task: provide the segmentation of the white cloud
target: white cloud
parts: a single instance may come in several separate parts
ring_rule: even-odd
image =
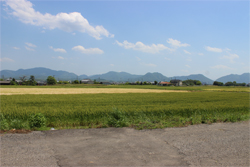
[[[110,66],[114,66],[114,64],[110,64]]]
[[[189,68],[191,67],[188,65],[184,65]]]
[[[222,49],[218,48],[214,48],[207,46],[204,48],[208,51],[215,52],[219,52],[217,53],[222,52]]]
[[[57,57],[58,59],[62,59],[63,61],[64,58],[60,56]]]
[[[192,61],[192,59],[191,58],[187,58],[186,61]]]
[[[229,67],[224,65],[217,65],[210,68],[217,69],[233,69]]]
[[[15,61],[11,59],[6,57],[2,57],[4,58],[0,58],[0,62],[12,62]]]
[[[26,42],[25,44],[30,47],[37,47],[37,46],[31,43]]]
[[[131,43],[126,40],[122,43],[121,43],[117,41],[116,42],[118,45],[124,47],[126,49],[130,49],[137,50],[143,52],[155,54],[155,53],[159,53],[159,51],[164,50],[171,50],[171,49],[167,47],[162,44],[152,44],[151,46],[143,44],[143,43],[139,41],[134,44],[135,43]]]
[[[67,53],[65,49],[59,48],[53,48],[52,46],[48,47],[56,52]]]
[[[198,55],[203,56],[205,54],[201,53],[198,53]]]
[[[192,54],[186,50],[184,50],[184,53],[188,54]]]
[[[114,35],[109,33],[103,26],[99,26],[99,25],[94,27],[89,24],[88,20],[81,15],[82,14],[78,12],[66,13],[58,13],[57,15],[53,15],[48,13],[43,14],[38,11],[35,11],[31,2],[27,0],[5,0],[3,1],[7,4],[3,4],[6,5],[10,8],[11,12],[10,14],[16,17],[22,22],[26,24],[30,24],[36,26],[40,26],[44,28],[44,29],[48,29],[52,30],[57,28],[67,32],[78,31],[84,33],[86,33],[91,36],[99,40],[103,36],[114,38]]]
[[[238,58],[240,57],[236,54],[229,54],[229,56],[224,55],[222,58],[222,59],[226,59],[230,60],[231,63],[234,63],[234,59]]]
[[[185,43],[181,43],[180,41],[172,39],[173,38],[169,38],[167,41],[167,43],[171,44],[173,47],[184,47],[191,46],[189,44]]]
[[[163,59],[167,60],[171,60],[172,59],[166,57]]]
[[[140,61],[142,60],[138,57],[135,58],[139,61]]]
[[[35,51],[35,50],[26,46],[24,47],[29,51]]]
[[[79,51],[84,54],[102,54],[105,52],[101,50],[102,49],[96,48],[92,48],[86,49],[82,46],[79,45],[74,47],[73,46],[72,50]]]
[[[17,47],[13,47],[13,49],[17,50],[21,49]]]

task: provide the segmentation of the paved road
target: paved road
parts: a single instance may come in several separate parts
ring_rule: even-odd
[[[218,123],[210,125],[204,124],[200,125],[196,125],[180,128],[171,128],[151,130],[136,130],[128,128],[85,129],[77,130],[59,130],[42,132],[38,131],[27,134],[1,134],[1,166],[70,166],[250,166],[249,157],[250,144],[249,139],[249,121],[245,122],[233,123]]]

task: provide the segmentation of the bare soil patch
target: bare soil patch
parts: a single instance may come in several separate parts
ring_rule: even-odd
[[[108,93],[159,93],[178,92],[188,92],[190,91],[182,90],[167,90],[147,89],[132,89],[112,88],[68,88],[0,88],[0,95],[8,95],[27,94],[89,94]]]

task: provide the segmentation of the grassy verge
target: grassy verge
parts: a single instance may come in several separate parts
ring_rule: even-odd
[[[90,128],[113,127],[133,127],[137,129],[173,127],[186,126],[192,124],[220,122],[233,122],[245,120],[249,120],[250,116],[249,107],[249,93],[225,92],[194,92],[190,93],[153,93],[141,94],[137,93],[129,94],[89,94],[67,95],[21,95],[1,96],[1,112],[3,116],[1,120],[1,128],[5,126],[4,121],[7,128],[23,128],[30,129],[30,116],[40,112],[46,119],[46,126],[41,128],[47,129],[52,126],[57,129],[64,128]],[[42,129],[34,127],[32,129]]]

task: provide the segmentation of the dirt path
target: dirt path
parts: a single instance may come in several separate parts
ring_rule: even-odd
[[[249,144],[249,121],[245,122],[233,123],[218,123],[210,125],[205,124],[179,128],[171,128],[151,130],[142,130],[140,131],[128,128],[83,129],[79,130],[60,130],[40,132],[39,131],[28,134],[1,134],[1,166],[94,166],[249,166]]]

